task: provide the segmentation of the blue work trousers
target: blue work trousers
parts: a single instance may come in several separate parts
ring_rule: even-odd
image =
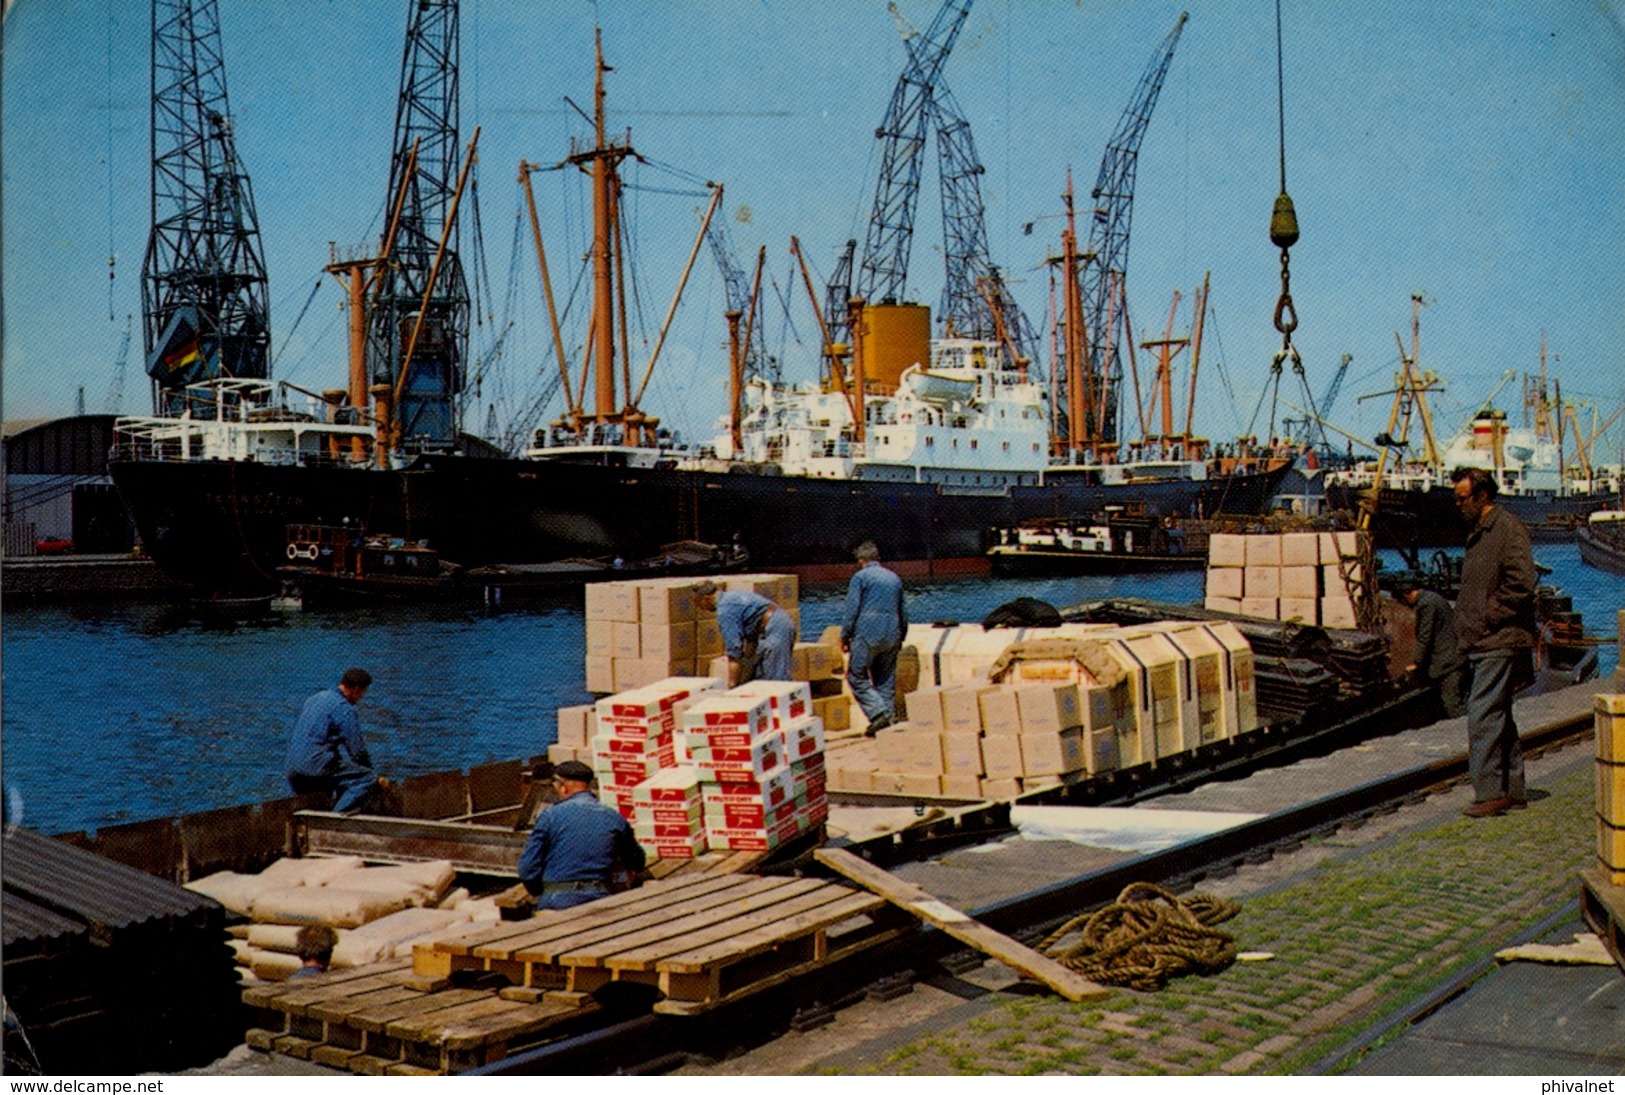
[[[1521,745],[1513,716],[1514,672],[1515,659],[1527,656],[1526,652],[1510,649],[1470,655],[1471,683],[1467,704],[1469,759],[1469,773],[1476,801],[1504,798],[1520,801],[1526,800],[1524,765]]]
[[[899,646],[897,642],[884,640],[874,641],[855,635],[850,642],[847,678],[853,693],[866,717],[871,722],[883,717],[888,720],[895,715],[895,674]]]
[[[795,623],[783,608],[776,608],[768,618],[757,641],[757,660],[754,675],[749,679],[772,681],[788,681],[792,679],[792,651],[797,638],[797,631]]]

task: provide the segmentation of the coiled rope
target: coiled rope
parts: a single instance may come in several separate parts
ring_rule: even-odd
[[[1200,892],[1182,900],[1155,884],[1137,881],[1124,889],[1114,903],[1095,912],[1072,919],[1044,940],[1038,950],[1096,983],[1147,991],[1161,990],[1171,978],[1194,973],[1208,975],[1223,971],[1236,961],[1236,942],[1231,935],[1211,927],[1239,914],[1239,904]],[[1081,939],[1063,948],[1056,945],[1074,932],[1081,932]]]

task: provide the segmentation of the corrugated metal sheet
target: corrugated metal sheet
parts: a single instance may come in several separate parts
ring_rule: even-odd
[[[15,895],[69,919],[114,930],[166,917],[184,918],[214,907],[213,901],[176,885],[32,831],[20,829],[6,837],[0,851],[0,872],[8,899]],[[10,939],[11,924],[5,926]]]
[[[18,895],[7,892],[0,894],[0,946],[10,947],[21,941],[39,940],[86,933],[87,929],[80,923],[57,914]]]

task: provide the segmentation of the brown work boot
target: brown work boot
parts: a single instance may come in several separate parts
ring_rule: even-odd
[[[1486,800],[1475,801],[1462,811],[1463,815],[1472,818],[1480,818],[1503,815],[1510,809],[1516,808],[1513,800],[1505,796]]]

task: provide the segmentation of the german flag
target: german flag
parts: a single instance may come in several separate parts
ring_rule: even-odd
[[[173,373],[195,364],[201,359],[201,350],[195,332],[191,338],[178,347],[162,356],[161,363],[166,373]]]

